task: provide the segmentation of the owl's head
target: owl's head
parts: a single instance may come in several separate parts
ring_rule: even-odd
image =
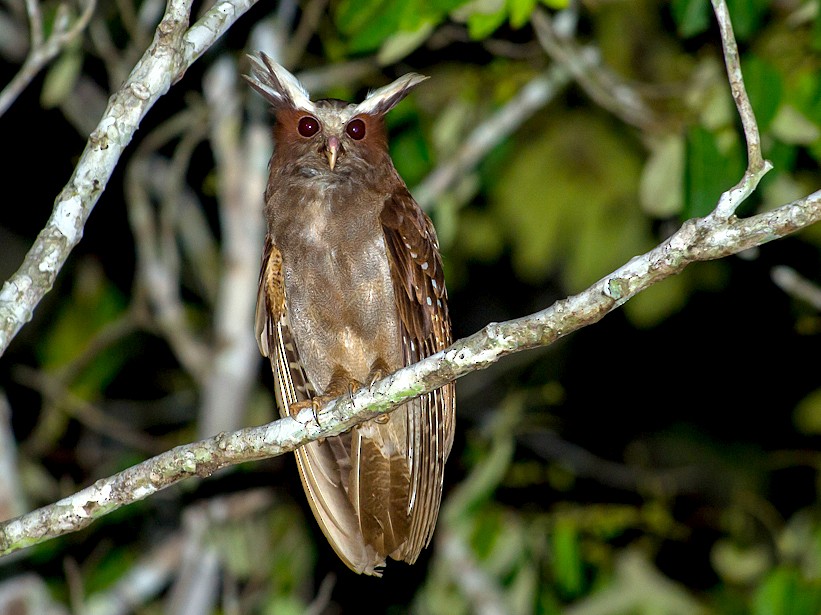
[[[253,75],[245,77],[253,88],[265,97],[273,108],[276,118],[274,133],[276,144],[275,157],[298,164],[301,172],[326,175],[330,173],[344,173],[362,161],[369,166],[383,163],[388,154],[384,116],[416,86],[428,77],[412,73],[406,74],[390,84],[369,93],[363,102],[356,105],[333,99],[311,101],[307,91],[292,74],[261,52],[259,56],[249,56]]]

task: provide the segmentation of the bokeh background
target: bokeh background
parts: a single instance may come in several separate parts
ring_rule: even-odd
[[[745,148],[724,70],[718,33],[709,2],[478,0],[285,0],[256,4],[152,108],[108,184],[58,281],[0,361],[0,519],[29,511],[180,443],[276,418],[271,377],[255,346],[252,321],[262,235],[261,205],[270,140],[265,105],[238,76],[249,68],[244,54],[262,49],[299,75],[313,95],[353,100],[411,70],[432,76],[388,117],[394,164],[436,223],[444,256],[455,336],[469,335],[488,323],[527,315],[582,289],[664,239],[685,219],[706,214],[744,172]],[[291,456],[235,467],[203,480],[191,480],[110,515],[85,530],[0,559],[0,613],[349,613],[731,613],[815,615],[821,611],[821,508],[819,504],[821,409],[821,227],[816,227],[722,261],[696,264],[635,298],[603,321],[544,349],[518,354],[458,381],[458,425],[436,537],[415,566],[389,562],[383,579],[357,577],[335,558],[309,512]],[[151,41],[165,5],[157,0],[99,2],[86,25],[0,115],[6,200],[0,208],[0,279],[14,272],[51,211],[104,107]],[[776,165],[739,214],[768,210],[816,191],[821,183],[821,19],[818,1],[733,0],[729,5],[766,157]],[[10,83],[29,51],[29,25],[23,0],[5,0],[0,6],[0,83]],[[77,24],[84,3],[39,2],[46,35],[64,19]]]

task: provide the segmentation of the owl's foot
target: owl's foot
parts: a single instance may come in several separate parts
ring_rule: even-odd
[[[360,382],[351,377],[349,373],[341,368],[337,368],[324,392],[320,395],[315,396],[309,400],[295,402],[289,406],[289,413],[294,416],[304,409],[311,407],[316,425],[320,426],[318,417],[321,407],[345,393],[347,391],[352,399],[354,391],[363,386]]]
[[[387,364],[379,357],[372,365],[368,379],[369,383],[368,388],[372,391],[374,384],[385,376],[391,371]],[[382,414],[373,419],[380,424],[385,424],[389,422],[390,418],[390,414]]]
[[[311,408],[314,420],[319,427],[318,413],[322,405],[323,405],[335,397],[333,396],[328,397],[324,396],[316,396],[309,400],[301,401],[290,404],[289,408],[289,412],[292,417],[294,417],[299,414],[299,412],[306,408]]]

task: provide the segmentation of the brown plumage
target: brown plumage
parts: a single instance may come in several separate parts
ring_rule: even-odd
[[[264,200],[268,228],[259,285],[256,332],[261,352],[271,360],[280,412],[284,416],[351,391],[443,349],[452,342],[441,259],[435,230],[394,168],[388,151],[384,115],[425,78],[411,73],[374,92],[358,105],[332,100],[313,101],[291,74],[264,55],[252,58],[251,85],[267,99],[275,111],[275,146]],[[387,557],[413,563],[432,536],[440,504],[444,467],[453,441],[455,401],[453,383],[406,404],[389,415],[362,424],[341,435],[303,446],[295,453],[302,482],[314,515],[336,553],[354,572],[379,575]]]

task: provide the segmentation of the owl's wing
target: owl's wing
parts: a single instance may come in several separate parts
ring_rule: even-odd
[[[413,199],[402,182],[387,200],[380,216],[386,244],[397,311],[400,318],[404,363],[409,365],[448,347],[452,341],[442,263],[436,233],[430,220]],[[440,506],[445,463],[453,443],[455,414],[455,385],[450,383],[407,404],[408,455],[410,460],[411,493],[409,503],[411,523],[409,539],[398,554],[391,556],[413,563],[421,550],[430,542]]]
[[[314,515],[327,538],[339,557],[352,569],[360,573],[379,574],[377,568],[384,565],[384,556],[380,556],[362,537],[358,518],[346,493],[348,486],[342,484],[346,477],[345,466],[351,466],[348,448],[338,438],[350,438],[350,434],[320,442],[311,442],[297,449],[296,456],[300,477]],[[288,416],[291,404],[311,399],[316,394],[305,373],[291,332],[282,267],[282,256],[270,236],[266,237],[258,290],[255,331],[261,353],[270,360],[275,381],[277,403],[281,416]]]

